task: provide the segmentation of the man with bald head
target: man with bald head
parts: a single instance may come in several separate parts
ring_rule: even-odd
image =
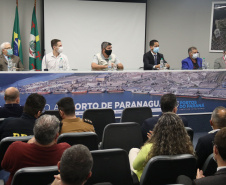
[[[3,107],[0,107],[0,118],[16,117],[20,117],[22,115],[23,111],[23,106],[20,105],[20,94],[18,89],[14,87],[10,87],[6,89],[5,92],[4,96],[5,104]]]
[[[216,108],[215,108],[213,112],[211,117],[210,124],[213,129],[213,130],[208,133],[208,134],[200,138],[199,138],[198,142],[196,146],[196,154],[198,158],[197,161],[197,166],[200,170],[201,169],[205,161],[208,157],[209,155],[213,153],[213,148],[212,143],[217,132],[222,128],[226,127],[226,108],[221,106]]]
[[[13,56],[13,51],[11,47],[11,44],[9,42],[6,42],[2,43],[0,47],[1,47],[1,52],[2,54],[0,56],[0,71],[8,71],[8,65],[10,58],[12,61],[12,63],[15,63],[15,68],[16,66],[17,70],[23,70],[23,65],[19,57],[14,55]]]

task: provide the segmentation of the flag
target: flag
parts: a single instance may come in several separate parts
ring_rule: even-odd
[[[17,5],[16,7],[15,16],[14,25],[12,37],[12,43],[11,45],[13,50],[13,54],[20,57],[21,62],[23,63],[23,59],[22,46],[20,33],[19,22],[18,7]]]
[[[35,69],[37,71],[41,71],[42,62],[41,57],[40,39],[39,37],[38,30],[36,15],[36,9],[34,5],[34,7],[32,17],[31,30],[30,34],[29,49],[29,69]]]

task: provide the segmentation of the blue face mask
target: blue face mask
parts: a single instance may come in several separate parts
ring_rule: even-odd
[[[159,47],[154,47],[153,51],[154,53],[158,53],[159,51]]]
[[[13,55],[13,50],[11,49],[7,49],[7,55],[9,56]]]

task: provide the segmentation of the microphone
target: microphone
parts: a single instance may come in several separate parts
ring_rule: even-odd
[[[48,65],[46,61],[46,50],[44,48],[44,54],[46,67],[44,70],[44,71],[48,71]]]

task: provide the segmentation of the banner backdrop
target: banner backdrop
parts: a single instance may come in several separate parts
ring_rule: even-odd
[[[11,73],[0,73],[0,106],[4,105],[4,90],[8,87],[13,86],[18,88],[21,94],[21,105],[24,105],[27,97],[32,93],[37,93],[41,94],[46,98],[47,102],[44,110],[57,110],[58,108],[56,104],[57,101],[64,97],[71,97],[74,99],[76,111],[76,115],[81,117],[83,113],[86,109],[97,108],[112,108],[115,112],[116,116],[120,117],[123,109],[127,107],[136,107],[147,106],[151,107],[154,115],[158,115],[161,111],[160,106],[160,99],[163,94],[169,93],[173,93],[177,96],[178,104],[178,114],[205,113],[212,112],[215,107],[220,106],[226,106],[226,71],[208,71],[179,71],[135,72],[90,72],[84,73],[80,72],[74,73],[23,73],[19,72]]]

